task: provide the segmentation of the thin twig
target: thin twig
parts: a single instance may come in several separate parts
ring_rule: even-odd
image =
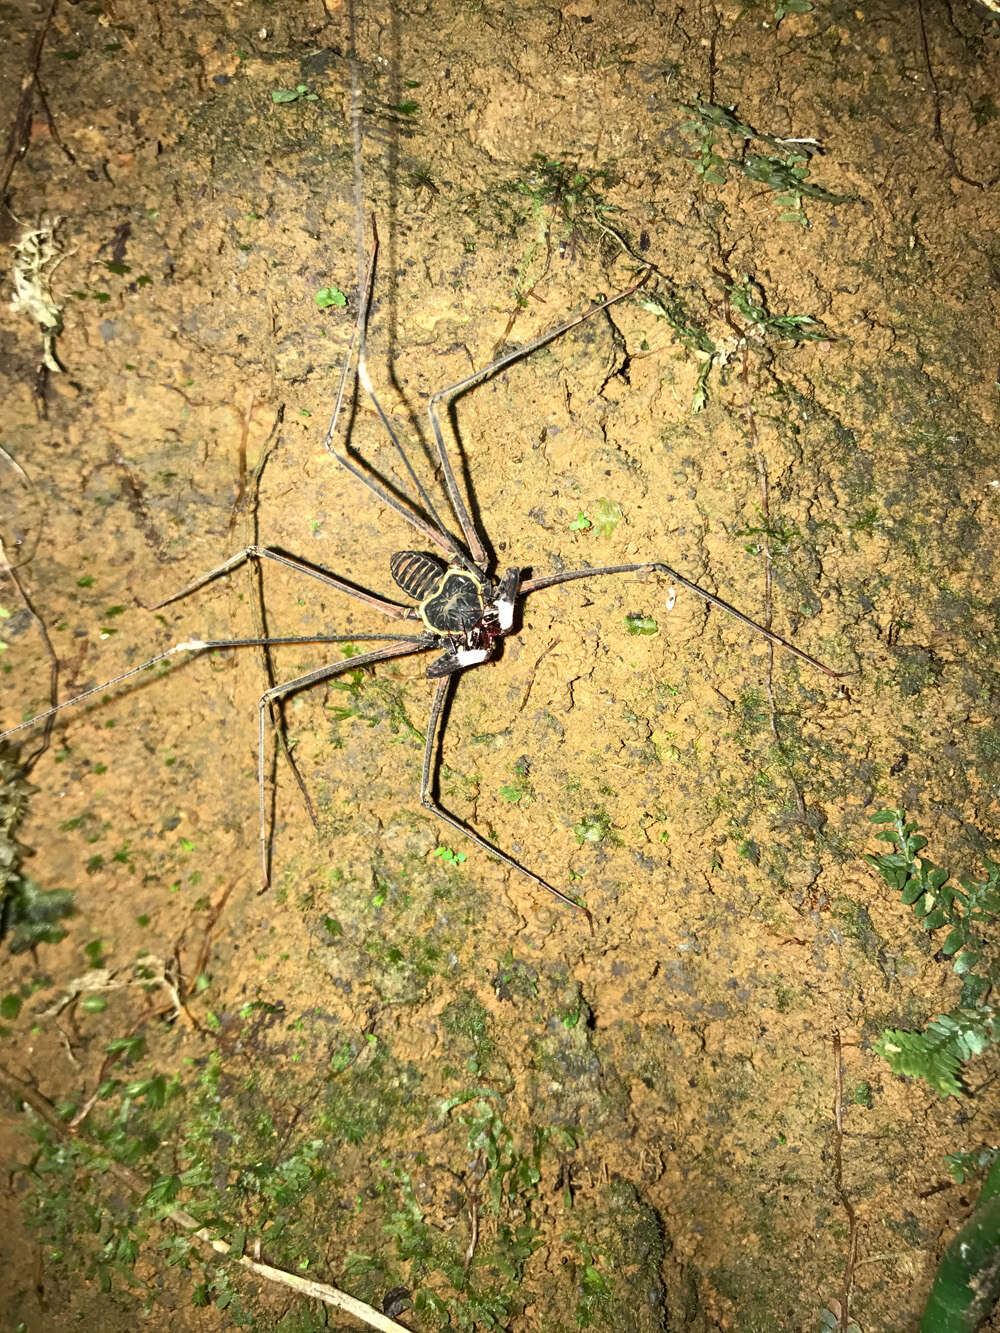
[[[251,388],[248,393],[247,405],[241,419],[241,431],[238,452],[236,494],[233,501],[227,535],[231,538],[238,519],[243,509],[247,492],[247,447],[255,400],[255,390]]]
[[[169,1003],[143,1013],[125,1035],[125,1040],[132,1038],[145,1026],[158,1018],[175,1019],[180,1013],[186,1017],[194,1030],[204,1031],[187,1008],[177,983],[170,974],[165,959],[147,957],[143,961],[141,975],[136,972],[127,981],[116,981],[114,973],[107,973],[107,983],[89,989],[112,990],[140,984],[145,989],[151,985],[157,985],[168,993]],[[127,1048],[121,1045],[106,1054],[94,1084],[94,1090],[69,1122],[69,1129],[75,1131],[87,1117],[100,1097],[100,1091],[114,1065],[126,1054]],[[56,1013],[76,1001],[82,990],[57,1004]],[[149,969],[155,965],[159,966],[159,972],[150,974]]]
[[[309,1299],[316,1300],[352,1316],[362,1324],[386,1333],[409,1333],[404,1327],[367,1304],[329,1285],[299,1276],[245,1256],[235,1256],[230,1243],[214,1235],[184,1209],[175,1207],[164,1214],[165,1219],[184,1230],[217,1253],[264,1280],[290,1289]],[[8,1093],[24,1102],[61,1140],[68,1141],[78,1137],[57,1114],[51,1102],[30,1084],[0,1066],[0,1084]],[[101,1172],[114,1177],[141,1198],[149,1192],[150,1184],[140,1174],[116,1162],[102,1158]]]
[[[494,344],[491,353],[491,359],[496,360],[507,343],[518,317],[527,305],[528,299],[535,296],[536,290],[548,275],[551,267],[552,255],[551,230],[547,226],[545,234],[546,253],[544,268],[528,289],[519,293],[515,290],[516,299],[514,308],[510,311],[504,331]],[[540,302],[543,298],[537,297]]]
[[[220,916],[236,883],[234,879],[226,887],[210,910],[208,918],[205,924],[201,946],[193,971],[193,983],[204,972],[210,951],[212,934]],[[190,993],[190,986],[184,988],[183,995],[186,1000]]]
[[[544,658],[559,644],[560,640],[556,639],[551,641],[534,662],[522,699],[517,709],[518,714],[522,712],[526,706],[535,681],[537,670]]]
[[[743,410],[760,484],[760,504],[763,530],[761,543],[764,560],[764,574],[765,580],[763,625],[770,630],[772,621],[773,603],[773,564],[769,532],[769,484],[766,463],[761,447],[756,415],[752,404],[749,382],[749,349],[744,343],[742,360],[741,377],[746,393]],[[768,702],[769,724],[774,742],[780,753],[782,744],[777,724],[777,710],[774,692],[774,645],[769,640],[765,684]],[[788,775],[795,797],[799,817],[805,822],[808,816],[803,794],[793,774],[789,770]]]
[[[959,180],[980,190],[991,188],[997,181],[997,176],[985,183],[965,174],[960,167],[951,144],[946,141],[943,133],[941,107],[941,93],[933,68],[922,0],[917,0],[917,10],[922,50],[929,83],[933,92],[934,114],[934,137],[944,152],[952,172]]]
[[[480,1236],[480,1186],[487,1170],[485,1152],[480,1148],[470,1167],[469,1174],[472,1183],[468,1193],[468,1211],[470,1226],[470,1236],[463,1262],[463,1277],[467,1276],[474,1259]]]
[[[66,1126],[73,1134],[87,1117],[100,1097],[101,1090],[111,1069],[124,1055],[127,1048],[121,1045],[106,1054],[95,1081],[93,1092],[82,1104]],[[148,1015],[143,1015],[126,1034],[124,1040],[134,1037],[147,1020]]]
[[[12,455],[7,452],[1,445],[0,448],[0,460],[8,464],[26,483],[30,484],[28,475]]]
[[[8,560],[2,538],[0,538],[0,574],[6,574],[14,586],[25,609],[36,623],[49,660],[49,703],[54,707],[57,703],[59,662],[45,622],[36,609],[14,565]],[[48,748],[54,720],[51,716],[45,722],[38,746],[31,754],[17,762],[27,775],[36,762]]]
[[[42,108],[45,114],[51,136],[53,140],[63,153],[66,158],[71,165],[76,165],[76,157],[61,137],[40,78],[36,72],[35,83],[35,90]]]
[[[176,978],[171,973],[163,959],[146,959],[143,966],[147,968],[153,963],[159,963],[159,975],[134,976],[128,981],[116,982],[113,974],[108,974],[108,983],[98,989],[114,989],[130,985],[141,984],[145,989],[150,983],[159,985],[170,996],[170,1003],[144,1013],[127,1033],[126,1038],[136,1035],[142,1027],[158,1018],[165,1017],[171,1019],[183,1014],[194,1031],[204,1031],[186,1004],[192,987],[185,985],[179,957],[179,943],[174,950]],[[122,1045],[106,1055],[95,1082],[95,1090],[86,1100],[69,1123],[69,1129],[75,1131],[86,1118],[99,1098],[101,1089],[111,1069],[127,1050]],[[195,979],[201,974],[209,951],[211,934],[223,907],[234,885],[234,880],[224,891],[211,913],[205,929],[194,973]],[[57,1012],[78,997],[78,991],[58,1003]],[[88,982],[94,976],[87,973]]]
[[[840,1326],[841,1333],[848,1333],[850,1322],[850,1313],[849,1309],[857,1259],[858,1227],[855,1210],[844,1189],[843,1180],[843,1094],[842,1045],[839,1030],[833,1032],[833,1041],[835,1072],[835,1095],[834,1106],[835,1124],[833,1144],[834,1160],[834,1186],[847,1216],[849,1226],[848,1251],[841,1296]]]
[[[26,68],[21,80],[21,90],[17,108],[9,133],[3,168],[0,172],[0,200],[5,197],[17,161],[23,154],[29,141],[32,98],[36,83],[43,48],[58,0],[50,0],[49,7],[34,37]]]

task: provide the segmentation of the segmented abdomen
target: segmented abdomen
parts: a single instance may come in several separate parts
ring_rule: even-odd
[[[393,577],[398,586],[416,601],[420,602],[431,593],[447,570],[447,566],[443,561],[428,553],[415,551],[401,551],[393,554],[390,560],[390,569]]]

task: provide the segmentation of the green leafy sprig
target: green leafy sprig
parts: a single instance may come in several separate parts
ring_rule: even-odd
[[[707,183],[720,186],[726,183],[728,170],[732,170],[766,186],[774,193],[774,202],[781,210],[778,220],[794,222],[803,227],[810,225],[803,207],[803,198],[829,203],[852,202],[855,196],[837,194],[807,179],[812,158],[821,148],[813,139],[784,139],[756,129],[736,116],[734,108],[697,100],[692,104],[681,107],[691,117],[679,127],[692,138],[696,156],[693,161],[696,173]],[[719,150],[719,134],[727,134],[743,141],[744,149],[751,142],[763,143],[771,150],[770,154],[741,151],[726,157]],[[787,4],[776,16],[779,20],[788,12],[807,12]]]
[[[987,932],[1000,916],[1000,865],[985,857],[983,878],[962,877],[955,884],[947,871],[919,854],[928,843],[915,822],[907,820],[903,809],[885,809],[871,816],[871,822],[881,827],[877,836],[890,844],[892,851],[864,857],[913,910],[925,932],[946,931],[939,951],[952,959],[953,970],[963,979],[959,1006],[934,1018],[921,1033],[886,1029],[874,1047],[887,1060],[895,1073],[922,1078],[941,1095],[962,1096],[961,1065],[1000,1039],[1000,1012],[986,999],[1000,977],[1000,960],[991,954]]]
[[[964,876],[955,884],[947,871],[918,853],[928,844],[915,821],[907,821],[903,809],[885,809],[870,817],[873,824],[883,826],[877,836],[893,845],[894,851],[865,857],[891,888],[900,892],[903,903],[911,907],[926,932],[948,928],[940,947],[942,954],[953,958],[954,971],[963,977],[962,1003],[975,1004],[1000,978],[1000,960],[989,958],[983,929],[995,924],[1000,914],[1000,865],[984,857],[985,877],[979,880]]]

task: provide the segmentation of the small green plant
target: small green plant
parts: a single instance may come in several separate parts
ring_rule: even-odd
[[[598,1328],[608,1317],[614,1291],[614,1280],[607,1272],[603,1254],[599,1254],[590,1243],[574,1233],[569,1233],[563,1238],[577,1249],[580,1260],[578,1283],[578,1300],[574,1313],[575,1322],[580,1329]]]
[[[737,531],[736,536],[752,539],[744,542],[744,548],[749,554],[758,555],[765,548],[772,557],[786,555],[801,534],[796,525],[782,516],[777,517],[769,515],[766,519],[758,507],[759,524],[748,526]]]
[[[542,219],[546,212],[554,216],[564,229],[572,229],[588,219],[593,220],[616,210],[607,201],[600,187],[607,188],[615,183],[611,173],[603,169],[585,169],[535,153],[526,171],[513,184],[514,191],[530,199],[533,215]]]
[[[885,809],[870,817],[879,828],[877,836],[891,845],[890,852],[865,857],[890,887],[899,892],[926,932],[946,931],[939,950],[953,961],[953,970],[963,979],[959,1004],[947,1014],[938,1015],[923,1032],[885,1030],[875,1047],[896,1073],[925,1079],[940,1095],[962,1096],[960,1073],[963,1063],[1000,1040],[1000,1012],[986,998],[1000,980],[1000,960],[991,949],[986,931],[1000,918],[1000,865],[984,857],[985,874],[979,879],[964,877],[955,885],[948,872],[919,854],[928,842],[914,821],[907,821],[903,809]]]
[[[408,738],[423,744],[425,735],[410,721],[406,711],[404,685],[388,676],[371,677],[362,667],[347,672],[329,684],[331,688],[347,698],[342,705],[326,704],[326,712],[335,725],[355,719],[366,722],[371,729],[386,721],[392,738]],[[360,650],[352,643],[342,646],[343,655],[348,658],[358,655]],[[343,738],[336,734],[333,744],[338,748],[343,745]]]
[[[854,196],[839,195],[807,179],[812,158],[820,147],[813,140],[780,138],[758,130],[737,118],[734,108],[699,101],[683,107],[690,117],[680,128],[692,138],[696,156],[693,160],[696,173],[707,183],[720,186],[726,184],[729,169],[767,186],[774,194],[774,201],[781,211],[778,220],[794,222],[807,228],[810,224],[802,202],[807,198],[828,203],[850,202]],[[722,134],[742,141],[740,150],[726,157],[717,150]],[[796,7],[807,0],[777,0],[776,20],[791,12],[808,12]],[[760,141],[772,150],[770,155],[744,152],[745,144]]]
[[[313,102],[319,100],[318,95],[311,92],[307,84],[299,84],[293,89],[272,89],[271,98],[273,104],[287,104],[302,101]]]
[[[697,379],[692,396],[692,412],[702,411],[708,400],[708,384],[713,368],[725,366],[735,355],[750,346],[762,344],[766,346],[790,342],[796,345],[831,337],[830,332],[818,321],[807,315],[775,315],[770,312],[763,288],[751,277],[746,276],[738,283],[721,280],[720,285],[731,310],[727,323],[731,330],[735,326],[734,313],[743,318],[744,328],[715,341],[689,312],[678,297],[657,295],[644,297],[639,303],[645,310],[667,323],[680,343],[693,353],[698,363]]]
[[[21,871],[22,849],[16,838],[16,831],[26,812],[28,797],[32,789],[9,748],[0,745],[0,939],[5,939],[12,954],[37,948],[41,943],[56,943],[68,933],[60,923],[74,912],[72,892],[58,889],[44,890]]]
[[[797,343],[827,339],[831,334],[817,321],[809,315],[774,315],[769,312],[763,288],[751,277],[744,277],[743,282],[727,287],[727,295],[734,309],[748,321],[758,338]]]
[[[333,307],[344,307],[346,303],[346,295],[336,287],[325,287],[317,291],[314,298],[316,306],[321,310]]]
[[[715,344],[706,331],[688,310],[681,298],[675,295],[666,295],[658,294],[642,297],[639,301],[640,306],[658,318],[662,318],[669,324],[678,340],[688,349],[707,356],[713,356],[717,350]]]
[[[598,502],[597,510],[594,520],[594,528],[599,536],[606,538],[611,536],[623,516],[621,506],[617,503],[602,497]]]
[[[496,1044],[492,1035],[490,1019],[487,1011],[471,992],[461,992],[442,1012],[440,1020],[444,1030],[454,1037],[462,1039],[470,1044],[471,1052],[466,1061],[466,1068],[471,1074],[483,1075],[495,1053]]]
[[[591,511],[579,510],[577,517],[568,525],[571,531],[581,533],[591,533],[606,538],[610,537],[624,516],[620,504],[605,498],[598,499],[596,508]]]
[[[656,635],[659,629],[658,622],[651,617],[638,614],[624,616],[624,625],[628,634],[634,636],[649,636]]]
[[[770,715],[768,700],[764,691],[751,687],[740,692],[733,711],[736,724],[734,736],[740,745],[749,745],[753,737],[761,733],[767,727]]]
[[[986,1320],[1000,1295],[1000,1158],[995,1158],[986,1175],[975,1209],[947,1247],[939,1263],[918,1333],[974,1333]]]
[[[517,997],[523,999],[533,999],[538,993],[538,976],[536,971],[527,964],[515,958],[512,949],[508,948],[503,957],[497,960],[497,970],[491,982],[499,998],[508,1000]]]
[[[513,767],[514,781],[499,788],[499,794],[507,803],[520,805],[524,808],[531,804],[534,799],[534,791],[529,778],[530,765],[527,756],[523,756],[516,761]]]
[[[945,1160],[954,1179],[961,1184],[991,1169],[1000,1157],[1000,1148],[982,1148],[978,1150],[946,1155]]]
[[[413,1311],[433,1316],[433,1326],[498,1333],[510,1327],[523,1308],[521,1289],[525,1265],[540,1243],[538,1225],[531,1210],[538,1196],[542,1153],[552,1131],[535,1128],[526,1149],[517,1142],[491,1099],[495,1094],[465,1089],[441,1102],[439,1116],[453,1118],[460,1133],[462,1158],[473,1163],[478,1212],[491,1220],[479,1231],[479,1244],[472,1249],[428,1220],[409,1171],[396,1168],[385,1189],[394,1202],[382,1231],[392,1239],[397,1258],[408,1264],[408,1283],[413,1290]],[[440,1275],[431,1287],[423,1279],[434,1270]]]
[[[516,765],[514,770],[515,774],[515,780],[509,784],[503,785],[499,788],[500,797],[509,804],[518,805],[524,808],[530,805],[534,799],[534,790],[528,778],[526,765],[521,769]]]
[[[547,268],[553,240],[571,247],[585,240],[612,241],[616,249],[630,248],[609,220],[619,210],[607,200],[605,191],[616,183],[611,171],[601,168],[586,168],[536,153],[517,177],[503,185],[494,200],[501,219],[513,232],[530,222],[534,234],[520,263],[514,287],[515,298],[521,306],[541,275],[531,272],[540,256],[544,256],[544,272]]]
[[[441,845],[435,849],[434,856],[438,857],[447,864],[454,866],[458,866],[464,863],[467,859],[467,854],[464,852],[457,852],[449,847]]]
[[[776,25],[789,14],[804,14],[812,12],[814,7],[810,0],[776,0],[774,12],[774,18]]]
[[[605,810],[601,809],[583,817],[579,822],[573,825],[573,831],[579,845],[587,843],[596,844],[606,842],[612,843],[616,841],[610,817]]]
[[[673,296],[662,297],[650,296],[640,299],[640,305],[657,318],[665,320],[679,341],[694,354],[698,364],[698,376],[692,396],[692,411],[700,412],[708,401],[708,378],[713,367],[722,354],[707,332],[689,313],[680,298]]]
[[[438,188],[435,184],[429,168],[423,165],[417,165],[409,172],[409,180],[411,187],[416,191],[425,189],[434,194],[440,194]]]
[[[87,967],[94,969],[99,969],[104,967],[107,961],[107,956],[104,951],[104,942],[99,939],[90,940],[83,949],[87,959]]]
[[[961,1065],[1000,1039],[1000,1024],[993,1009],[985,1013],[978,1009],[958,1007],[947,1014],[936,1016],[921,1033],[886,1029],[874,1046],[875,1051],[886,1059],[895,1073],[924,1079],[939,1095],[961,1096],[963,1091],[959,1076]]]

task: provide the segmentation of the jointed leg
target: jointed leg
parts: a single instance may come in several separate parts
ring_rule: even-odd
[[[201,575],[178,592],[164,599],[148,609],[156,610],[184,598],[214,579],[231,570],[251,557],[270,559],[291,569],[309,576],[375,608],[390,618],[416,619],[412,608],[372,594],[339,577],[314,567],[306,562],[268,547],[250,545],[237,552],[220,565]]]
[[[440,680],[435,691],[428,723],[420,791],[421,804],[479,847],[498,858],[507,865],[525,875],[564,903],[583,913],[592,925],[592,921],[587,908],[563,893],[479,834],[475,829],[464,823],[440,806],[433,794],[433,771],[435,758],[440,752],[439,736],[441,716],[455,676],[451,675]]]
[[[450,502],[474,557],[481,565],[487,561],[485,547],[459,489],[445,446],[438,408],[439,403],[448,403],[457,396],[487,379],[511,363],[528,356],[534,351],[631,294],[645,282],[652,270],[648,268],[641,278],[628,288],[541,335],[528,344],[503,355],[480,370],[433,394],[428,401],[428,414]]]
[[[298,557],[288,555],[273,548],[252,544],[235,553],[220,565],[201,575],[180,591],[165,599],[151,609],[157,609],[189,595],[209,582],[250,559],[268,559],[299,573],[303,573],[374,608],[391,619],[416,620],[418,614],[414,609],[375,595],[347,580],[316,567]],[[285,740],[282,727],[275,718],[281,751],[295,779],[309,817],[315,825],[316,817],[308,791]],[[262,646],[280,641],[267,638],[263,624],[255,624]],[[266,661],[269,682],[275,681],[270,662]]]
[[[265,792],[265,749],[266,715],[275,725],[275,716],[272,705],[277,699],[332,678],[345,672],[386,660],[424,651],[438,643],[436,636],[428,635],[404,637],[378,635],[336,636],[334,641],[348,642],[377,639],[393,639],[387,646],[348,658],[340,662],[318,668],[290,681],[272,687],[260,697],[258,705],[258,776],[259,798],[259,832],[263,891],[269,884],[268,845]]]
[[[178,653],[193,653],[226,648],[274,646],[391,639],[396,643],[406,641],[420,646],[406,651],[420,651],[420,648],[434,646],[438,640],[428,635],[415,636],[353,634],[343,635],[292,636],[227,640],[192,640],[179,643],[132,668],[36,715],[0,733],[0,740],[46,720],[55,714],[84,702],[144,672]],[[348,664],[357,663],[358,659],[346,659]]]
[[[334,408],[323,442],[324,446],[347,471],[451,558],[468,567],[470,563],[465,553],[444,527],[428,494],[419,479],[395,430],[376,396],[366,365],[367,320],[370,307],[378,243],[377,229],[372,218],[373,245],[366,273],[358,293],[359,309],[353,336],[343,365]],[[343,403],[350,369],[357,348],[359,381],[370,398],[383,425],[401,459],[433,524],[428,523],[417,511],[410,501],[396,495],[346,454],[335,449],[332,444]],[[361,271],[361,252],[359,247],[359,278]]]
[[[707,603],[726,612],[772,643],[784,648],[830,677],[835,679],[853,673],[834,671],[786,639],[755,621],[724,600],[705,590],[662,562],[645,562],[647,563],[581,569],[537,577],[523,581],[520,586],[520,593],[526,594],[558,584],[583,578],[631,572],[663,572]]]

